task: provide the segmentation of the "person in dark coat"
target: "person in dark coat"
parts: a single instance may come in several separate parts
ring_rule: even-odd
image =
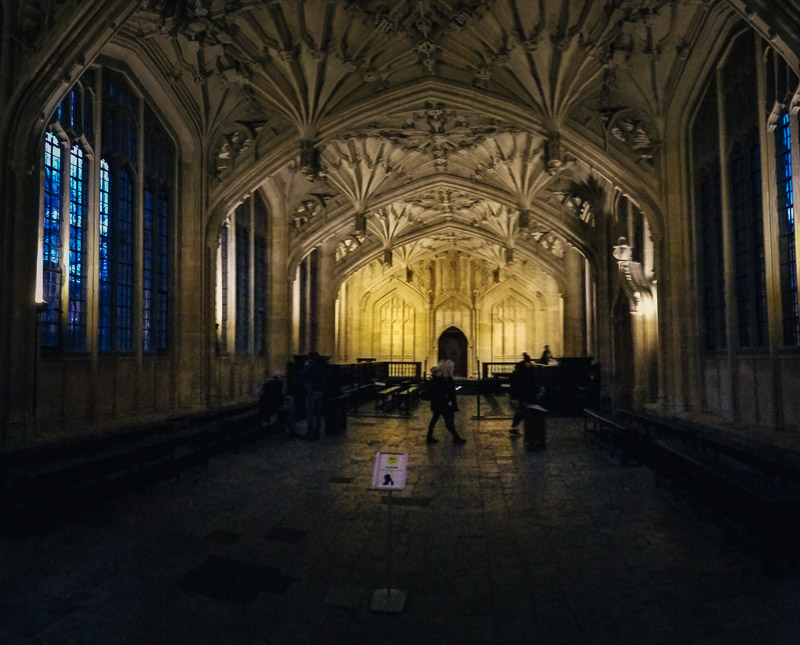
[[[524,413],[526,405],[535,403],[537,401],[539,389],[536,378],[536,371],[531,358],[527,353],[523,353],[523,358],[520,362],[516,363],[510,378],[510,391],[509,396],[511,400],[516,402],[516,409],[510,431],[513,434],[520,434],[517,427],[524,418]]]
[[[283,402],[283,388],[281,380],[276,376],[271,376],[263,383],[259,400],[259,414],[262,427],[270,428],[274,420],[273,417]]]
[[[462,444],[467,441],[456,432],[454,421],[454,414],[458,409],[456,398],[455,382],[451,376],[445,374],[437,367],[432,367],[431,372],[431,378],[426,385],[427,393],[426,398],[429,398],[432,415],[429,425],[426,439],[426,443],[435,443],[439,441],[433,437],[434,428],[440,417],[444,419],[445,425],[452,435],[454,444]]]
[[[323,405],[327,383],[327,375],[324,360],[317,352],[313,351],[308,354],[301,373],[301,379],[305,392],[305,409],[307,420],[307,428],[306,439],[311,440],[316,440],[320,438],[321,429],[323,421]]]

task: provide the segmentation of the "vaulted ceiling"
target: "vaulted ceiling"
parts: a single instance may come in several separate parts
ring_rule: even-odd
[[[350,272],[390,248],[402,255],[424,247],[430,253],[452,247],[503,264],[515,251],[557,266],[569,244],[589,253],[597,216],[607,209],[619,180],[610,169],[623,168],[645,186],[657,184],[665,117],[689,57],[716,2],[687,0],[278,0],[185,0],[181,2],[148,1],[125,25],[116,39],[138,46],[176,93],[204,142],[211,203],[215,195],[240,196],[267,182],[282,181],[293,208],[292,235],[300,254],[332,234],[341,242],[339,257]]]

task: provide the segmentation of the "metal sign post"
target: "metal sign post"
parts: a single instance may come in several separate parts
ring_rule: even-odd
[[[408,453],[392,453],[378,452],[373,470],[372,489],[388,491],[387,498],[387,583],[385,588],[376,590],[373,595],[370,610],[388,613],[400,613],[404,609],[406,598],[406,592],[392,588],[391,580],[392,574],[391,558],[392,554],[392,494],[394,490],[402,490],[405,486]]]

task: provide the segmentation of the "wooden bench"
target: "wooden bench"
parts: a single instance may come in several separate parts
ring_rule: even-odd
[[[797,498],[753,473],[745,471],[732,465],[722,463],[706,454],[695,450],[675,439],[654,439],[651,463],[657,477],[657,482],[670,482],[674,495],[683,494],[700,507],[731,521],[753,539],[763,561],[770,563],[784,556],[797,557],[800,534],[800,505]]]
[[[730,431],[680,419],[664,419],[638,413],[624,412],[625,418],[636,420],[651,439],[674,439],[694,449],[719,461],[751,470],[758,473],[767,480],[780,482],[784,488],[800,494],[800,451],[776,445],[760,439],[738,435]]]
[[[377,386],[372,383],[365,383],[352,386],[343,391],[343,393],[347,398],[347,407],[352,412],[357,412],[361,404],[368,400],[372,399]]]
[[[399,410],[405,414],[410,415],[412,407],[420,401],[421,387],[419,384],[410,384],[395,395],[399,405]]]
[[[47,517],[57,510],[67,510],[73,502],[83,505],[88,501],[103,499],[128,491],[138,486],[171,476],[179,477],[181,471],[206,459],[211,452],[226,449],[239,442],[255,440],[259,432],[258,413],[256,405],[228,407],[223,415],[218,411],[207,416],[197,415],[147,425],[111,435],[82,439],[6,453],[0,456],[0,510],[5,515],[20,518]]]
[[[395,396],[402,390],[403,386],[401,385],[394,385],[378,390],[375,394],[375,411],[388,411],[396,401],[395,400]]]
[[[643,443],[639,430],[636,426],[624,423],[620,420],[600,412],[584,408],[584,438],[587,442],[592,441],[601,448],[605,448],[618,455],[623,465],[627,464],[630,460],[642,461],[647,451],[646,447]]]
[[[696,444],[699,432],[697,424],[678,419],[669,420],[642,413],[623,410],[619,413],[621,418],[636,424],[651,439],[662,439],[669,438],[678,439],[684,443]]]

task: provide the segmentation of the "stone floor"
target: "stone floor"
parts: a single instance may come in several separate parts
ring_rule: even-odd
[[[795,566],[766,573],[743,540],[658,487],[647,468],[622,465],[583,441],[580,419],[550,418],[548,449],[533,454],[508,433],[509,420],[473,420],[474,400],[464,396],[457,422],[468,443],[453,446],[440,425],[438,445],[424,443],[425,408],[408,419],[351,417],[347,435],[312,442],[277,436],[223,456],[182,476],[58,521],[33,535],[0,537],[0,644],[163,644],[558,643],[800,644],[800,576]],[[402,614],[375,613],[369,608],[373,592],[387,584],[387,510],[382,493],[369,489],[375,453],[382,448],[409,452],[408,487],[393,496],[392,586],[408,593]]]

